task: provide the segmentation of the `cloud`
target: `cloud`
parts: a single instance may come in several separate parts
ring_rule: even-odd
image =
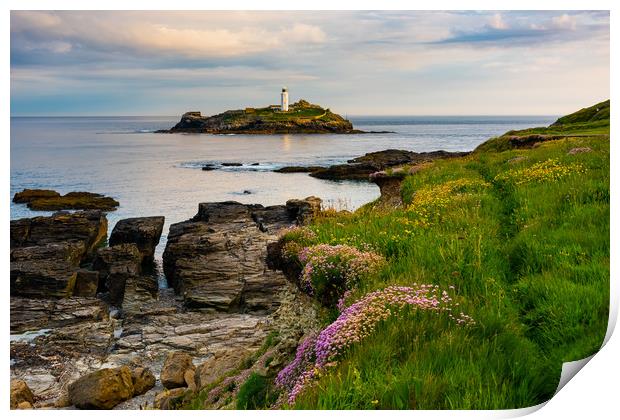
[[[562,14],[561,16],[556,16],[552,18],[552,26],[556,28],[563,29],[575,30],[577,25],[577,21],[575,16],[570,16],[566,14]]]
[[[40,49],[49,49],[48,45],[63,45],[73,47],[92,48],[102,51],[128,51],[142,55],[153,54],[173,54],[190,57],[227,57],[259,53],[276,49],[300,48],[324,42],[327,36],[321,28],[306,23],[290,22],[275,29],[259,25],[226,27],[209,19],[201,25],[195,24],[189,25],[177,16],[165,23],[145,11],[142,15],[128,14],[117,20],[111,12],[28,12],[18,11],[11,14],[11,27],[12,37],[18,40],[18,47],[26,46],[32,49],[31,45],[37,43]]]
[[[565,13],[558,16],[551,15],[552,12],[533,12],[528,14],[512,12],[508,14],[509,18],[507,21],[504,14],[496,13],[490,16],[486,23],[475,25],[455,26],[450,35],[434,42],[438,44],[466,44],[483,46],[496,44],[508,47],[535,43],[539,44],[553,42],[558,43],[581,39],[585,37],[592,38],[602,34],[608,37],[609,31],[609,23],[608,16],[585,12],[583,14],[584,24],[578,24],[577,15]]]
[[[589,92],[596,97],[609,95],[609,12],[508,11],[494,12],[460,11],[333,11],[328,12],[208,11],[12,11],[11,18],[11,110],[12,114],[53,113],[176,114],[193,107],[207,113],[254,103],[271,103],[282,85],[290,86],[292,96],[322,103],[346,113],[528,113],[534,101],[541,109],[554,98],[562,98],[562,104],[579,108]],[[572,103],[568,96],[578,90]],[[80,98],[78,109],[73,98]]]
[[[498,13],[495,13],[490,19],[490,24],[489,22],[490,27],[494,29],[499,30],[507,29],[508,25],[504,22],[502,15]]]

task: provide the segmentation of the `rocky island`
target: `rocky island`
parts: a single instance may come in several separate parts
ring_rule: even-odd
[[[168,130],[159,130],[160,133],[199,133],[222,134],[326,134],[330,133],[341,134],[353,134],[362,133],[362,131],[354,129],[351,122],[339,115],[332,112],[328,109],[301,99],[297,102],[287,106],[285,111],[280,105],[274,105],[262,108],[246,108],[242,110],[231,110],[212,116],[204,116],[199,112],[186,112],[175,126]]]

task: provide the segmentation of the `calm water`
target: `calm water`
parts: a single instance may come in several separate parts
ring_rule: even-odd
[[[287,165],[323,165],[339,163],[366,153],[391,148],[405,149],[421,152],[441,149],[449,151],[469,151],[487,139],[513,129],[547,125],[556,117],[350,117],[357,129],[379,131],[388,130],[396,133],[357,135],[276,135],[270,136],[171,134],[154,134],[153,130],[171,127],[178,121],[178,117],[67,117],[57,118],[13,117],[11,121],[11,195],[25,188],[53,189],[63,193],[74,191],[88,191],[106,194],[116,198],[121,204],[118,210],[108,215],[110,232],[117,220],[128,217],[162,215],[167,218],[163,236],[158,249],[158,256],[163,252],[169,225],[190,218],[196,213],[199,202],[233,200],[245,203],[282,204],[288,199],[317,195],[329,205],[353,209],[379,196],[376,185],[363,182],[340,182],[317,180],[305,174],[277,174],[270,170]],[[11,219],[51,214],[47,212],[32,212],[24,206],[11,203]],[[212,171],[201,171],[204,163],[241,162],[244,166]]]

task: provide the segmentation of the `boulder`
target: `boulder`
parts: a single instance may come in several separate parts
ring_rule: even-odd
[[[69,241],[83,242],[85,248],[82,260],[91,253],[94,249],[107,236],[107,220],[105,214],[99,211],[85,211],[73,213],[58,212],[48,217],[39,217],[11,220],[10,237],[11,248],[36,246]]]
[[[133,395],[135,396],[143,394],[155,386],[156,379],[152,372],[148,368],[138,367],[132,371],[132,380],[134,391]]]
[[[277,291],[287,282],[282,274],[268,269],[266,262],[266,252],[267,244],[275,239],[275,233],[281,228],[296,223],[296,219],[290,213],[285,206],[273,206],[247,205],[235,202],[223,202],[219,203],[201,203],[197,215],[192,219],[171,226],[164,255],[164,271],[171,286],[183,296],[186,307],[193,308],[202,308],[219,311],[270,311],[277,307]]]
[[[32,392],[24,380],[12,379],[10,385],[10,408],[13,409],[32,408],[32,404],[34,403],[34,397]],[[25,403],[29,405],[29,407],[25,405]]]
[[[165,220],[164,216],[156,216],[152,217],[144,217],[124,219],[117,222],[109,238],[109,245],[112,246],[125,243],[134,243],[138,248],[144,261],[153,261],[155,249],[160,240]]]
[[[93,269],[99,271],[99,283],[98,292],[109,293],[109,297],[110,303],[120,306],[122,304],[128,279],[134,278],[140,276],[141,270],[142,255],[135,244],[122,244],[99,249],[93,262]]]
[[[194,367],[192,356],[183,352],[169,352],[166,358],[160,375],[160,380],[164,387],[168,389],[186,387],[187,385],[185,377],[187,371],[195,371],[195,365]]]
[[[68,392],[71,403],[77,407],[83,409],[111,409],[119,403],[134,397],[134,389],[131,370],[125,366],[123,367],[113,369],[107,368],[96,371],[81,377],[69,385]]]

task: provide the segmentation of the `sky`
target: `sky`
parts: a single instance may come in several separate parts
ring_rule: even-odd
[[[605,11],[316,11],[310,12],[234,11],[11,11],[11,115],[179,115],[191,109],[210,115],[229,109],[278,104],[281,87],[288,86],[291,103],[302,98],[345,115],[563,115],[606,99],[610,96],[609,47],[609,12]]]

